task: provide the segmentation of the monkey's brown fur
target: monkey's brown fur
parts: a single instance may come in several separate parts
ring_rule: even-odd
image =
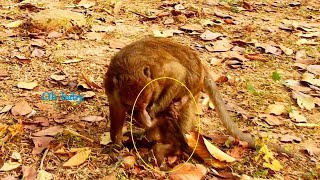
[[[104,83],[110,106],[110,116],[111,126],[110,128],[111,138],[114,143],[121,144],[122,132],[126,112],[131,113],[131,109],[137,96],[140,91],[147,83],[156,78],[165,77],[169,77],[177,79],[186,85],[194,96],[197,97],[202,89],[207,90],[223,123],[231,135],[248,142],[250,147],[255,147],[255,140],[250,136],[242,133],[230,117],[216,85],[209,74],[204,67],[195,51],[188,47],[179,44],[165,38],[146,38],[141,40],[134,42],[125,47],[113,57],[109,66]],[[149,133],[156,132],[154,134],[160,136],[159,143],[164,139],[169,142],[170,135],[164,135],[165,131],[164,125],[159,124],[156,126],[152,126],[152,121],[156,121],[158,115],[169,107],[171,103],[178,101],[185,96],[190,96],[188,91],[178,83],[169,79],[162,79],[152,83],[144,89],[137,102],[135,108],[134,118],[138,120],[144,127]],[[196,108],[192,98],[188,98],[188,100],[179,111],[177,122],[182,133],[187,133],[195,126],[197,117],[195,115]]]

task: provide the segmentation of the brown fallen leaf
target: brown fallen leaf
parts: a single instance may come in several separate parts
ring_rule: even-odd
[[[201,157],[206,163],[218,168],[224,167],[225,166],[225,162],[234,162],[235,160],[234,158],[223,152],[219,149],[217,148],[213,145],[201,135],[199,135],[199,140],[197,146],[196,145],[196,141],[198,137],[198,132],[191,132],[190,134],[186,134],[186,137],[188,145],[193,149],[195,146],[196,148],[195,153]]]
[[[13,106],[14,105],[7,105],[1,109],[0,114],[3,113],[9,112]]]
[[[110,144],[108,143],[112,142],[110,134],[110,132],[105,132],[105,133],[101,135],[100,140],[100,144],[105,145]]]
[[[84,37],[89,40],[93,40],[100,41],[106,37],[106,33],[94,32],[89,32],[87,33],[86,33]]]
[[[299,142],[297,143],[301,142],[302,139],[298,137],[291,135],[287,134],[282,136],[281,135],[280,141],[283,142],[294,142],[292,141],[297,142]]]
[[[97,122],[102,120],[106,118],[99,116],[88,116],[86,117],[82,117],[81,120],[89,122]]]
[[[123,165],[126,167],[132,167],[136,164],[136,160],[134,156],[128,156],[124,158],[123,159]]]
[[[171,173],[169,173],[169,178],[172,180],[201,180],[205,175],[207,171],[207,170],[203,165],[199,164],[194,165],[190,163],[186,163],[184,164],[180,164],[174,167]]]
[[[81,59],[67,59],[69,60],[65,60],[61,63],[65,64],[76,63],[82,61]]]
[[[52,79],[56,81],[60,81],[65,79],[66,78],[65,75],[52,74],[50,77]]]
[[[32,46],[43,47],[47,46],[48,44],[45,40],[41,39],[32,39],[31,43],[30,43]]]
[[[41,58],[42,57],[45,55],[45,51],[42,50],[38,48],[36,48],[32,51],[31,56],[32,57],[37,57]]]
[[[293,54],[293,50],[282,45],[279,45],[280,49],[287,55],[292,55]]]
[[[92,77],[87,76],[83,73],[82,72],[82,76],[86,83],[87,84],[91,87],[93,88],[102,89],[102,87],[101,87],[94,82]]]
[[[313,97],[309,96],[308,97],[298,96],[297,99],[297,105],[298,103],[299,107],[304,108],[310,111],[315,108],[315,102]]]
[[[171,31],[166,30],[168,31],[164,31],[154,30],[153,32],[153,36],[156,37],[161,37],[165,38],[168,37],[172,37],[173,36],[173,32]]]
[[[306,117],[302,116],[304,115],[299,114],[299,112],[294,110],[293,111],[289,113],[289,117],[291,118],[293,122],[300,123],[306,123],[307,121]]]
[[[249,54],[245,55],[246,58],[251,60],[266,61],[267,60],[266,57],[261,54]]]
[[[32,137],[33,141],[35,145],[35,146],[32,151],[32,154],[35,155],[40,154],[44,149],[49,148],[49,145],[52,140],[54,140],[54,138],[52,137]]]
[[[55,126],[48,128],[37,132],[32,134],[35,136],[54,136],[59,133],[63,132],[63,128],[60,126]]]
[[[197,24],[186,24],[186,25],[179,27],[184,30],[197,31],[202,31],[203,29],[203,27],[201,25]]]
[[[22,25],[24,22],[23,20],[18,20],[13,22],[12,22],[5,25],[5,27],[10,28],[16,28]]]
[[[272,104],[268,105],[268,106],[265,112],[265,113],[269,114],[280,115],[286,113],[286,110],[284,105],[282,104]]]
[[[0,172],[5,171],[10,171],[17,168],[21,166],[21,163],[17,162],[12,162],[8,161],[10,162],[5,162],[3,166],[0,168]]]
[[[259,114],[259,117],[262,118],[263,118],[263,120],[267,122],[268,125],[273,126],[277,126],[282,124],[284,123],[280,121],[277,116],[270,115],[268,114]]]
[[[308,71],[317,75],[320,75],[320,65],[308,65],[307,68]]]
[[[16,116],[17,115],[22,115],[20,116],[26,115],[32,112],[33,109],[31,108],[27,102],[23,100],[16,104],[15,105],[11,110],[12,115]]]
[[[85,162],[88,158],[91,152],[91,150],[87,150],[87,151],[78,152],[77,154],[71,157],[68,161],[63,164],[64,167],[71,167],[80,165]]]
[[[91,30],[93,32],[103,32],[110,33],[114,31],[115,31],[115,26],[109,25],[111,26],[96,25],[92,25]]]
[[[318,145],[315,143],[304,143],[302,146],[308,153],[310,156],[315,156],[320,157],[320,150],[319,145]]]
[[[121,9],[122,5],[122,1],[117,1],[119,2],[116,2],[114,6],[113,13],[116,15],[118,15]]]
[[[26,166],[22,166],[23,178],[25,180],[35,180],[37,176],[37,172],[35,168],[34,167]]]
[[[81,0],[78,4],[78,6],[81,6],[87,9],[95,5],[95,1],[91,0]]]
[[[110,47],[114,49],[121,49],[126,46],[126,44],[120,41],[112,40],[110,40],[109,43]]]
[[[37,86],[38,86],[37,82],[18,82],[17,86],[18,88],[31,90],[35,88]]]
[[[223,52],[228,51],[233,47],[235,46],[233,45],[232,45],[230,40],[224,39],[220,40],[218,40],[214,42],[211,43],[213,46],[212,52]]]
[[[44,170],[39,170],[38,174],[37,175],[37,180],[49,180],[54,179],[54,177],[51,173],[47,172]]]
[[[50,38],[54,39],[52,38],[58,38],[62,37],[63,34],[55,31],[50,31],[52,32],[49,32],[47,37]]]
[[[200,35],[200,37],[203,41],[204,40],[208,41],[216,39],[219,37],[224,36],[220,33],[214,33],[208,30],[205,31],[205,32]]]
[[[34,117],[34,118],[33,122],[42,125],[40,126],[45,126],[45,127],[49,126],[49,122],[48,118],[44,117]]]
[[[96,94],[92,91],[87,91],[83,93],[82,92],[83,98],[91,98],[95,96]]]

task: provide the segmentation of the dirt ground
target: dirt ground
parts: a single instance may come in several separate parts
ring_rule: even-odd
[[[8,179],[175,179],[320,179],[320,78],[320,4],[318,0],[282,1],[264,0],[251,1],[225,0],[177,0],[159,1],[107,0],[103,1],[75,0],[46,1],[42,0],[16,1],[0,0],[0,145],[0,179]],[[239,126],[241,130],[263,140],[262,145],[269,141],[274,142],[295,153],[295,157],[289,157],[270,149],[251,150],[244,143],[230,138],[210,104],[206,103],[207,95],[203,93],[202,98],[199,102],[201,122],[201,134],[222,150],[237,160],[227,164],[225,168],[218,168],[205,164],[171,174],[153,171],[146,166],[137,155],[132,147],[114,150],[105,141],[109,142],[108,101],[103,89],[103,78],[112,56],[127,44],[146,36],[169,37],[198,51],[204,65],[210,69],[215,76],[224,99],[233,118]],[[142,148],[138,151],[154,165],[154,157],[148,155],[147,150]],[[67,101],[62,98],[72,94],[76,97],[84,97],[75,101]],[[180,164],[184,161],[172,159],[174,165]],[[130,130],[128,121],[125,129]],[[194,159],[189,163],[198,164]]]

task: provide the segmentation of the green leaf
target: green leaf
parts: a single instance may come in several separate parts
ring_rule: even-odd
[[[248,91],[253,94],[254,92],[255,94],[255,90],[253,85],[251,84],[249,84],[248,87]]]
[[[272,73],[272,77],[273,81],[280,81],[281,79],[281,78],[280,74],[276,71],[275,71]]]

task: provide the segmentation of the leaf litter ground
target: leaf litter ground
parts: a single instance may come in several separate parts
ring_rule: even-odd
[[[197,50],[204,64],[211,69],[217,81],[230,112],[242,130],[261,137],[267,137],[277,143],[290,148],[298,155],[294,158],[289,158],[280,154],[248,150],[241,142],[231,141],[204,93],[199,103],[201,120],[202,134],[227,153],[237,159],[236,163],[229,164],[230,168],[220,170],[209,166],[186,166],[184,171],[169,175],[171,179],[202,178],[209,179],[258,177],[262,178],[291,179],[319,179],[320,138],[319,134],[320,76],[319,58],[320,54],[320,5],[315,1],[227,1],[210,0],[188,1],[77,1],[49,2],[39,0],[18,2],[12,1],[1,1],[0,54],[0,122],[1,148],[0,165],[4,164],[1,169],[0,178],[13,178],[40,179],[46,177],[73,179],[126,179],[130,178],[137,179],[146,178],[153,179],[166,178],[168,175],[150,170],[137,157],[134,150],[126,148],[118,151],[111,151],[99,142],[107,144],[110,140],[108,134],[109,126],[105,117],[108,113],[107,99],[101,88],[104,74],[112,56],[128,43],[148,35],[159,37],[170,37]],[[67,20],[55,16],[47,17],[41,14],[45,9],[54,14],[66,13]],[[61,99],[73,93],[85,97],[72,102]],[[42,100],[43,92],[48,97],[52,97],[51,101]],[[174,163],[179,164],[176,159],[169,159]]]

